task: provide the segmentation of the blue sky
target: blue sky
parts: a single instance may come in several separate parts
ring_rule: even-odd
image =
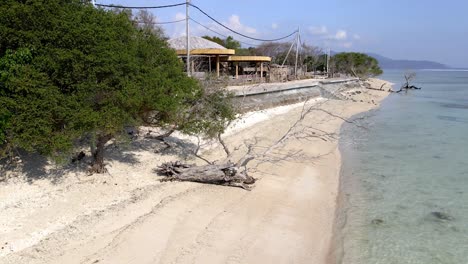
[[[302,39],[309,44],[338,51],[351,51],[372,52],[396,59],[416,59],[433,60],[456,67],[468,67],[468,0],[335,0],[284,0],[280,1],[254,0],[219,1],[213,0],[191,0],[195,4],[226,25],[247,35],[259,38],[273,38],[280,37],[300,28]],[[97,3],[142,6],[162,5],[183,2],[183,0],[96,0]],[[185,18],[185,6],[172,8],[153,10],[159,21],[172,21]],[[259,43],[236,36],[215,24],[192,7],[190,17],[222,34],[232,35],[238,40],[254,44]],[[163,26],[167,35],[171,37],[185,35],[185,23],[177,23]],[[192,33],[196,35],[216,35],[194,23],[191,23]]]

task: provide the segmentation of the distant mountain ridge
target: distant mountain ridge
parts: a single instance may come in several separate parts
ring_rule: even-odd
[[[372,53],[367,53],[368,55],[373,57],[378,60],[379,64],[382,69],[438,69],[450,69],[451,67],[438,62],[422,60],[396,60],[385,57],[378,54]]]
[[[378,60],[379,64],[382,69],[400,69],[404,70],[409,69],[407,70],[429,69],[453,69],[453,68],[444,64],[438,62],[423,60],[397,60],[393,59],[374,53],[365,53],[368,55],[373,57]],[[331,51],[331,56],[341,52]]]

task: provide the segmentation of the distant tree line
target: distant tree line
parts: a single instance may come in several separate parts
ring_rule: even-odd
[[[272,63],[280,65],[295,65],[296,56],[295,55],[295,44],[288,42],[269,42],[263,43],[256,47],[243,48],[240,42],[229,36],[225,39],[214,36],[202,36],[206,39],[219,44],[227,48],[236,50],[236,55],[253,55],[268,56],[272,58]],[[340,73],[352,76],[364,78],[380,75],[383,72],[379,66],[378,61],[374,58],[364,53],[350,52],[345,52],[336,54],[330,58],[330,69],[331,73]],[[327,55],[318,47],[306,44],[301,42],[299,49],[298,60],[298,65],[308,71],[315,71],[325,72],[327,69]]]
[[[374,58],[368,55],[363,53],[351,52],[342,52],[344,53],[339,53],[333,56],[330,61],[330,68],[332,73],[341,73],[356,77],[362,78],[366,78],[370,77],[377,76],[383,73],[383,72],[379,65],[378,61]]]
[[[126,127],[144,125],[166,128],[170,131],[179,130],[185,133],[214,137],[224,130],[227,123],[234,118],[234,111],[228,93],[218,89],[203,89],[196,79],[188,78],[183,71],[183,66],[173,50],[169,48],[161,30],[154,26],[152,16],[143,12],[134,17],[129,10],[106,10],[94,7],[86,0],[31,0],[25,1],[3,0],[0,6],[0,158],[9,157],[19,149],[50,156],[57,159],[69,157],[75,150],[85,144],[90,147],[93,158],[90,171],[100,173],[105,171],[104,160],[105,145],[112,140],[118,141],[127,137]]]

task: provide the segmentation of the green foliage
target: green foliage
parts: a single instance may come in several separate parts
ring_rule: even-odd
[[[237,54],[237,50],[240,50],[241,48],[241,43],[233,38],[232,36],[228,36],[226,39],[222,39],[216,36],[211,37],[209,36],[204,36],[201,38],[204,38],[211,41],[223,46],[228,49],[232,49],[236,50],[236,54]]]
[[[13,146],[20,147],[30,151],[35,150],[41,153],[51,153],[65,147],[71,147],[71,134],[66,133],[67,129],[64,126],[68,111],[64,111],[65,101],[61,96],[60,92],[50,81],[45,74],[40,72],[31,65],[33,58],[32,51],[26,48],[21,48],[14,52],[8,49],[4,57],[0,57],[0,101],[3,107],[0,110],[0,136],[3,144],[1,144],[2,149],[1,153]]]
[[[343,73],[351,75],[362,78],[366,78],[376,76],[382,74],[383,72],[379,66],[378,61],[374,58],[365,54],[361,53],[350,52],[348,53],[339,53],[335,55],[331,58],[331,66],[334,72]]]
[[[232,49],[237,50],[241,48],[241,45],[239,41],[234,40],[232,36],[228,36],[225,41],[225,47],[229,49]]]
[[[209,138],[213,138],[220,133],[223,133],[228,124],[236,118],[236,113],[232,102],[233,94],[230,93],[221,88],[207,88],[203,90],[202,95],[184,116],[179,129],[186,134],[196,135],[201,134]]]
[[[203,38],[210,41],[214,42],[222,46],[226,45],[225,44],[225,41],[222,39],[216,36],[211,36],[213,37],[206,35],[201,37]]]
[[[318,56],[307,56],[304,60],[303,64],[307,66],[308,71],[322,71],[322,72],[326,71],[326,61],[327,59],[325,54],[322,54]]]
[[[247,48],[240,48],[236,50],[236,55],[243,56],[255,56],[256,54],[257,53],[255,48],[251,47]]]
[[[149,29],[136,27],[127,13],[96,9],[80,0],[35,0],[21,1],[5,0],[0,5],[0,91],[0,148],[5,149],[6,145],[50,155],[62,155],[72,149],[74,142],[81,138],[93,139],[92,146],[98,140],[123,133],[125,126],[138,125],[143,122],[158,126],[177,125],[190,133],[205,133],[210,136],[213,130],[223,130],[217,125],[224,122],[223,115],[232,118],[222,106],[214,104],[210,110],[198,110],[204,114],[196,114],[197,122],[187,122],[194,106],[207,105],[207,101],[219,99],[212,95],[207,96],[197,81],[186,76],[183,71],[183,66],[173,50],[168,47],[167,42]]]

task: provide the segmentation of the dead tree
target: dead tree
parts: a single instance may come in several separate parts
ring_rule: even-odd
[[[211,184],[223,185],[227,186],[238,187],[248,190],[251,190],[251,185],[255,183],[255,179],[247,174],[245,170],[240,169],[239,165],[230,162],[219,164],[211,164],[200,166],[190,165],[178,162],[168,162],[158,167],[157,172],[167,177],[161,181],[171,181],[175,180],[180,181],[187,181]]]
[[[200,147],[200,140],[197,147],[193,153],[195,157],[199,158],[207,163],[207,165],[198,166],[193,164],[186,164],[178,161],[165,163],[158,167],[155,171],[160,175],[166,177],[161,181],[188,181],[237,187],[250,190],[256,179],[249,175],[247,166],[251,161],[256,160],[263,162],[283,161],[289,158],[294,159],[300,155],[302,151],[295,151],[287,153],[281,153],[279,158],[273,157],[278,154],[273,152],[291,138],[296,138],[300,140],[309,140],[313,138],[317,138],[326,141],[336,138],[335,134],[311,127],[301,127],[300,125],[307,115],[315,111],[319,111],[325,113],[329,116],[341,119],[347,122],[353,122],[320,108],[320,104],[326,103],[324,102],[307,107],[307,100],[303,106],[300,116],[279,139],[269,146],[263,148],[259,147],[256,139],[247,145],[247,153],[236,162],[232,162],[232,153],[218,134],[218,139],[224,150],[227,157],[222,161],[218,163],[209,161],[198,154]]]
[[[416,73],[411,71],[407,71],[406,73],[405,71],[404,77],[406,82],[405,83],[400,89],[401,90],[396,91],[396,93],[399,93],[403,91],[407,91],[412,89],[416,90],[420,90],[421,88],[410,84],[410,82],[414,80],[416,77]]]

